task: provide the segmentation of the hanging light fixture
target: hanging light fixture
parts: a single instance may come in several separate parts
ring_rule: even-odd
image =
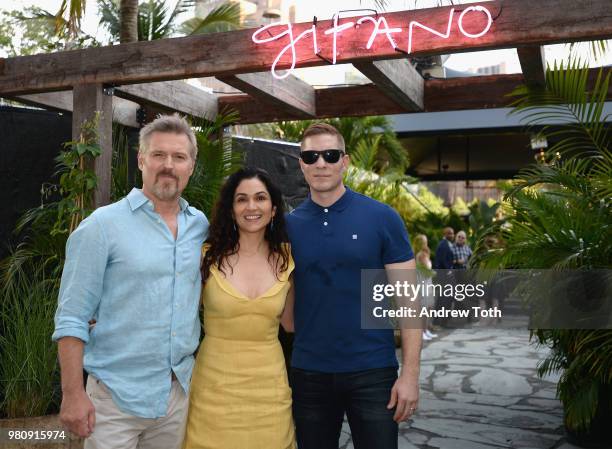
[[[274,3],[279,3],[278,1],[270,0],[267,1],[267,6],[262,15],[263,18],[272,19],[280,19],[281,17],[281,12],[278,6],[281,6]]]

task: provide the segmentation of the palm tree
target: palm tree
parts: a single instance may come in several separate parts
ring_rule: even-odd
[[[529,125],[541,125],[553,119],[564,122],[562,126],[545,126],[541,132],[553,143],[542,163],[522,170],[505,198],[507,221],[504,227],[494,226],[491,231],[502,235],[506,245],[501,249],[487,252],[483,241],[479,242],[479,262],[484,268],[574,269],[579,270],[612,269],[612,242],[609,237],[612,226],[612,156],[609,131],[603,111],[612,72],[601,69],[594,88],[587,88],[589,67],[576,59],[547,72],[546,88],[520,87],[514,93],[518,98],[514,104],[516,112],[525,113]],[[612,330],[578,329],[537,329],[531,332],[538,343],[552,349],[539,368],[539,375],[561,371],[557,392],[564,406],[566,427],[571,435],[590,435],[594,438],[609,438],[608,426],[612,409]],[[530,297],[534,299],[537,286],[530,286]],[[587,296],[580,299],[584,304],[593,298]]]
[[[120,43],[134,42],[138,41],[138,0],[120,0],[120,12],[121,20]]]
[[[240,24],[240,6],[236,3],[224,3],[216,8],[203,18],[194,17],[178,25],[177,20],[180,15],[195,7],[195,0],[179,0],[172,10],[167,9],[164,0],[147,0],[139,4],[137,22],[137,36],[139,41],[163,39],[178,33],[185,35],[189,35],[223,31],[238,28]],[[122,11],[120,7],[120,0],[98,0],[99,11],[101,16],[100,24],[105,27],[111,36],[111,42],[124,41],[120,40],[123,23]]]
[[[226,3],[219,6],[203,18],[194,17],[181,24],[177,24],[176,20],[179,15],[195,7],[195,0],[179,0],[175,7],[172,11],[168,11],[163,0],[146,0],[139,4],[138,0],[98,0],[99,10],[101,17],[100,23],[107,28],[112,37],[112,42],[119,42],[123,43],[144,40],[152,40],[170,37],[174,33],[179,32],[184,35],[199,34],[231,30],[240,27],[240,8],[238,3]],[[55,16],[55,24],[56,34],[72,39],[79,34],[82,17],[85,12],[86,0],[62,0],[62,4]],[[67,12],[68,19],[64,18]]]

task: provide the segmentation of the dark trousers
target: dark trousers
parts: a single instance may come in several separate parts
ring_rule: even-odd
[[[393,419],[395,409],[387,410],[391,390],[397,378],[397,369],[392,367],[348,373],[321,373],[292,368],[290,375],[293,398],[293,415],[295,420],[298,449],[338,449],[343,418],[346,413],[352,436],[354,449],[398,449],[398,425]]]

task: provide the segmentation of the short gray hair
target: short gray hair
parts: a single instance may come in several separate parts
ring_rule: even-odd
[[[196,160],[198,148],[197,147],[197,141],[194,132],[185,118],[177,113],[170,115],[162,115],[141,129],[139,135],[139,152],[144,154],[148,151],[151,135],[156,132],[182,134],[186,135],[190,143],[190,147],[189,150],[193,160]]]

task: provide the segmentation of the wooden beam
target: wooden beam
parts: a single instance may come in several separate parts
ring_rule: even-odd
[[[407,111],[420,111],[424,109],[424,79],[411,64],[407,59],[400,59],[398,60],[391,60],[356,63],[353,65],[367,77],[386,95],[401,106]]]
[[[217,114],[217,97],[213,94],[205,91],[182,81],[167,81],[165,82],[157,82],[146,84],[116,86],[114,95],[145,105],[153,106],[168,111],[177,111],[194,117],[205,118],[213,121]]]
[[[510,1],[497,0],[464,6],[433,8],[384,14],[390,28],[401,28],[401,33],[394,34],[398,47],[394,48],[385,36],[378,36],[369,50],[366,45],[374,25],[367,23],[336,33],[324,33],[334,27],[330,20],[318,22],[316,28],[319,55],[314,55],[312,36],[305,35],[295,46],[295,61],[291,50],[284,52],[276,68],[303,67],[326,65],[332,58],[333,41],[337,42],[336,63],[350,63],[388,59],[403,58],[408,50],[408,36],[411,35],[411,55],[420,56],[532,45],[539,45],[586,40],[612,38],[612,11],[609,0],[517,0]],[[288,32],[276,41],[260,44],[253,43],[252,36],[255,29],[186,37],[11,58],[0,60],[0,94],[23,94],[57,90],[68,90],[71,86],[82,83],[100,83],[118,85],[197,77],[234,75],[268,70],[277,56],[289,42]],[[292,25],[294,38],[312,27],[312,22]],[[444,34],[451,23],[449,37],[441,37],[414,25],[415,21]],[[477,5],[490,10],[492,23],[487,32],[486,27],[488,20],[484,13],[469,9]],[[269,30],[272,37],[282,34],[286,27],[276,27]],[[485,30],[485,35],[473,38],[468,35],[474,36]],[[464,31],[460,32],[460,22]]]
[[[94,168],[98,181],[94,196],[94,206],[99,207],[110,203],[111,177],[112,151],[112,96],[105,93],[102,84],[76,85],[73,90],[73,100],[72,133],[74,142],[79,140],[84,122],[94,119],[96,112],[99,112],[99,119],[97,125],[98,142],[103,153],[96,158]]]
[[[424,91],[425,112],[454,111],[472,109],[506,108],[513,101],[507,95],[523,82],[523,74],[510,74],[446,79],[426,80]],[[377,87],[372,84],[357,86],[315,89],[317,109],[317,118],[326,118],[348,116],[385,115],[406,113],[404,109],[388,97],[380,94]],[[219,110],[232,109],[238,112],[240,116],[239,123],[258,123],[300,119],[299,117],[274,108],[266,107],[247,95],[229,95],[219,97]],[[589,73],[589,85],[593,87],[599,70],[591,69]],[[607,99],[612,101],[612,84],[610,84]]]
[[[536,86],[545,86],[546,82],[546,73],[545,50],[543,46],[527,46],[525,47],[518,47],[517,51],[522,71],[526,84]]]
[[[59,91],[57,92],[50,92],[13,97],[11,99],[27,105],[64,112],[68,112],[72,113],[73,103],[73,91]],[[137,103],[117,97],[113,97],[112,104],[112,116],[113,122],[120,123],[121,125],[138,128],[139,124],[136,120],[136,112],[140,106]]]
[[[282,79],[277,79],[271,76],[269,72],[261,72],[235,75],[223,77],[218,77],[219,80],[247,94],[256,99],[268,104],[282,109],[288,112],[304,118],[311,118],[316,115],[315,98],[315,91],[312,86],[300,79],[292,75]]]
[[[522,75],[518,74],[449,79],[445,80],[426,80],[424,88],[424,110],[428,112],[469,109],[494,108],[507,106],[509,101],[506,95],[522,82]],[[327,118],[347,116],[386,115],[406,113],[405,109],[386,95],[382,95],[375,84],[368,85],[316,89],[317,118]],[[298,119],[295,115],[287,114],[273,108],[265,108],[247,95],[238,96],[237,95],[219,97],[220,110],[227,108],[236,110],[239,114],[241,123],[256,123]],[[480,95],[473,95],[476,89]]]

